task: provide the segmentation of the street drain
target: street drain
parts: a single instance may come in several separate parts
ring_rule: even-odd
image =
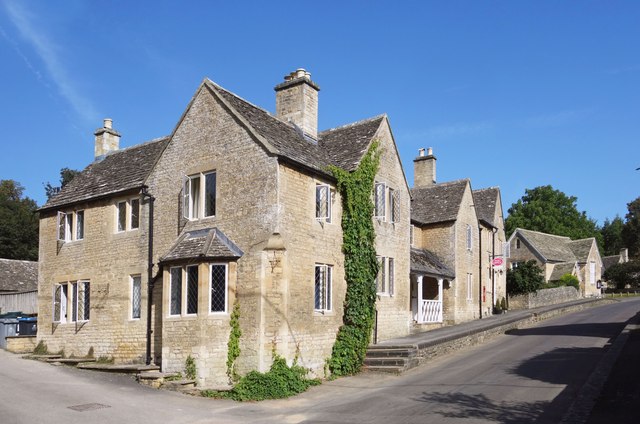
[[[111,406],[98,403],[90,403],[86,404],[78,405],[68,407],[68,409],[71,409],[76,411],[81,412],[96,410],[105,408],[109,408]]]

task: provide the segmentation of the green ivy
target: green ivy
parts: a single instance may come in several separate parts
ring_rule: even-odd
[[[239,323],[240,311],[240,307],[238,302],[236,299],[230,319],[230,325],[231,329],[228,342],[227,369],[227,374],[231,380],[233,382],[237,381],[239,377],[236,371],[235,364],[236,359],[238,358],[241,352],[239,342],[242,334]]]
[[[342,218],[343,244],[342,250],[345,256],[345,278],[347,286],[344,308],[343,324],[339,329],[328,365],[333,376],[351,375],[359,372],[364,360],[374,324],[376,293],[375,280],[378,270],[375,247],[375,232],[372,219],[374,208],[372,197],[376,175],[379,165],[380,157],[378,149],[379,143],[374,141],[355,171],[351,172],[335,167],[330,168],[337,181],[337,188],[342,198],[343,214]]]
[[[197,373],[196,365],[195,361],[192,357],[191,355],[188,355],[185,362],[185,375],[187,379],[191,380],[195,380]]]

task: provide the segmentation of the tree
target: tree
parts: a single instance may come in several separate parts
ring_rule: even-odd
[[[632,288],[640,288],[640,261],[630,261],[628,262],[615,264],[606,269],[603,278],[607,281],[614,283],[617,289],[623,289],[628,286]]]
[[[573,196],[568,196],[564,193],[554,189],[551,185],[547,185],[525,190],[525,195],[510,207],[508,211],[508,216],[505,222],[505,229],[508,238],[514,232],[516,228],[520,228],[577,239],[594,237],[601,248],[602,238],[595,221],[587,217],[586,213],[577,211],[577,198]]]
[[[35,201],[27,197],[23,197],[24,187],[14,180],[0,180],[0,257],[8,259],[33,260],[38,260],[38,242],[39,222],[37,214],[37,205]]]
[[[48,200],[54,195],[56,194],[77,175],[82,171],[80,171],[71,169],[66,167],[61,169],[60,174],[60,186],[52,186],[50,182],[45,183],[45,192]]]
[[[624,226],[624,222],[618,215],[611,222],[607,218],[600,230],[603,241],[603,254],[607,256],[611,255],[615,255],[619,253],[621,248],[626,247],[622,237],[622,233]]]
[[[545,280],[541,269],[537,264],[535,260],[530,260],[530,261],[519,263],[517,267],[507,270],[507,292],[511,295],[524,294],[534,292],[545,287]]]
[[[626,221],[622,230],[622,239],[625,247],[629,248],[629,253],[631,257],[640,259],[640,197],[639,197],[627,205],[628,211],[625,217]]]

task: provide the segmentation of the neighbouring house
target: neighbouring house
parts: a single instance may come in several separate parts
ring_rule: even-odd
[[[64,349],[66,354],[85,355],[92,347],[95,355],[111,357],[117,362],[156,362],[166,372],[181,371],[189,354],[195,359],[200,384],[226,383],[227,346],[230,330],[230,312],[238,301],[242,334],[237,365],[239,372],[269,369],[273,350],[321,376],[342,321],[345,290],[340,198],[329,165],[353,171],[374,141],[378,141],[381,158],[374,188],[376,247],[381,271],[377,280],[377,340],[406,335],[411,331],[410,270],[410,193],[387,116],[383,115],[329,130],[318,131],[318,85],[300,68],[276,86],[276,111],[273,115],[206,79],[202,82],[170,136],[120,150],[120,136],[108,118],[95,133],[95,160],[40,209],[39,340],[45,341],[50,350]]]
[[[38,266],[38,262],[21,260],[4,259],[0,259],[0,314],[11,312],[22,312],[26,314],[32,314],[37,313]]]
[[[629,262],[628,248],[621,248],[619,255],[613,255],[602,257],[603,266],[602,269],[602,273],[603,277],[606,270],[612,266],[616,264],[624,263]],[[608,285],[608,281],[605,281],[604,287],[606,288]]]
[[[424,149],[420,149],[418,157],[414,161],[414,186],[411,191],[412,198],[411,213],[412,232],[411,275],[412,310],[416,325],[420,330],[443,324],[455,324],[490,315],[499,295],[505,292],[504,277],[492,269],[491,262],[493,258],[502,256],[502,243],[504,235],[500,194],[497,188],[474,192],[468,179],[436,184],[436,159],[430,147],[425,155]]]
[[[507,296],[506,289],[506,259],[504,254],[506,239],[500,190],[498,186],[473,191],[474,203],[479,222],[480,234],[480,244],[479,249],[481,253],[480,261],[482,269],[479,273],[484,274],[482,281],[482,288],[483,304],[487,303],[490,298],[490,309],[499,301]]]
[[[519,263],[531,260],[535,260],[542,270],[546,281],[556,281],[566,274],[576,275],[580,283],[581,295],[586,297],[599,295],[600,291],[597,282],[601,280],[603,263],[595,238],[589,238],[577,240],[572,240],[568,237],[560,236],[517,228],[508,240],[510,252],[509,266],[514,269]]]

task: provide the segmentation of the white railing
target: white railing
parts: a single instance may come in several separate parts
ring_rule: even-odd
[[[442,302],[438,300],[422,300],[422,304],[420,306],[418,319],[418,323],[441,323],[443,319],[442,314]]]

